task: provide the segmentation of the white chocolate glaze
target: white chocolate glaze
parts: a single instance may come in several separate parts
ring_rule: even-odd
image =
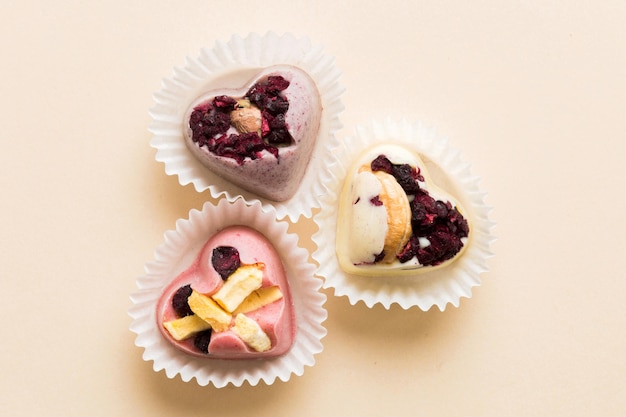
[[[457,259],[466,247],[467,238],[462,238],[463,248],[453,258],[435,266],[421,265],[415,257],[403,264],[394,257],[391,261],[373,263],[374,257],[381,252],[382,244],[389,233],[391,220],[398,208],[389,204],[378,206],[369,203],[369,199],[380,194],[382,185],[373,173],[362,170],[364,166],[370,166],[372,161],[380,155],[384,155],[394,164],[408,164],[417,168],[425,180],[418,182],[420,188],[426,190],[436,200],[448,201],[462,213],[464,212],[459,202],[453,197],[433,184],[429,177],[425,165],[418,154],[398,145],[388,143],[384,143],[372,147],[361,153],[354,161],[344,182],[339,203],[337,227],[336,253],[340,267],[346,272],[358,275],[377,275],[384,276],[413,274],[442,267]],[[424,248],[432,244],[425,236],[418,238],[420,247]],[[363,205],[358,197],[367,200]],[[408,201],[412,200],[414,196],[408,196]]]

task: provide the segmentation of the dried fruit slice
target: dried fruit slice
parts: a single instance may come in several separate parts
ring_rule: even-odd
[[[251,265],[240,266],[232,275],[230,275],[218,292],[211,296],[222,308],[229,312],[234,311],[241,303],[245,299],[254,291],[260,288],[262,284],[264,266],[261,262]]]
[[[230,226],[218,232],[207,241],[191,265],[165,288],[157,305],[157,322],[163,336],[175,346],[187,354],[207,358],[231,359],[276,357],[288,351],[293,343],[296,329],[295,316],[289,283],[280,257],[270,242],[260,233],[245,226]],[[235,331],[236,317],[243,314],[249,319],[254,321],[271,342],[268,349],[262,348],[256,341],[246,343]],[[188,306],[193,315],[181,316],[174,307],[173,300],[176,294],[177,305]],[[213,262],[214,253],[221,254],[223,268],[215,268]],[[223,280],[220,273],[232,269],[232,265],[239,263],[239,268]],[[192,291],[185,302],[182,288],[191,287]],[[220,300],[226,307],[219,304],[216,299]],[[186,309],[179,308],[184,314]],[[234,310],[233,315],[227,309]]]
[[[228,330],[230,326],[232,318],[231,314],[225,311],[210,297],[199,293],[194,290],[188,300],[189,305],[195,315],[210,324],[211,328],[216,331],[219,332]]]
[[[162,323],[171,336],[178,341],[184,340],[202,331],[210,329],[211,325],[206,321],[194,314]]]
[[[382,190],[379,197],[387,212],[387,223],[388,229],[385,238],[383,251],[385,256],[378,262],[390,263],[396,260],[397,256],[407,244],[412,233],[411,222],[411,211],[408,197],[400,185],[393,176],[382,171],[378,171],[373,174],[378,178],[382,186]]]
[[[256,310],[275,301],[279,300],[284,296],[278,286],[272,286],[270,287],[261,288],[252,292],[233,312],[234,315],[241,313],[245,313]]]

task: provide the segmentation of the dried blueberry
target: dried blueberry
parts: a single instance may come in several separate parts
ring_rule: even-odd
[[[233,272],[239,268],[241,263],[239,253],[236,248],[229,246],[220,246],[213,249],[211,261],[213,267],[223,280],[226,280]]]
[[[195,336],[193,341],[195,346],[199,351],[203,353],[208,354],[208,347],[210,342],[212,331],[213,330],[209,329],[199,333]]]
[[[178,317],[183,317],[194,314],[189,306],[188,301],[189,296],[192,294],[192,289],[190,285],[186,285],[179,288],[173,295],[171,303],[173,308],[175,312]]]

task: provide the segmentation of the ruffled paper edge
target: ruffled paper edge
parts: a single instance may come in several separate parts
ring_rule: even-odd
[[[488,270],[487,260],[493,256],[491,246],[495,239],[492,233],[495,223],[489,217],[492,208],[485,204],[486,193],[479,188],[480,177],[471,174],[470,164],[462,158],[460,152],[451,147],[447,139],[439,136],[434,129],[402,119],[398,120],[388,118],[381,121],[373,121],[368,125],[356,127],[354,135],[340,143],[333,151],[334,158],[329,170],[330,178],[324,182],[327,191],[322,200],[322,210],[313,218],[320,229],[311,237],[317,247],[312,256],[319,266],[317,274],[324,279],[323,288],[333,289],[336,296],[346,296],[352,305],[360,301],[370,308],[378,303],[388,310],[395,303],[405,310],[416,306],[425,312],[435,305],[443,312],[448,304],[458,308],[461,298],[471,298],[473,288],[481,284],[480,275]],[[438,184],[447,183],[443,188],[452,187],[447,190],[459,200],[465,209],[472,228],[468,245],[460,258],[444,268],[412,276],[394,277],[372,277],[358,276],[346,273],[339,266],[335,251],[335,243],[337,224],[337,211],[340,191],[357,149],[364,149],[382,142],[391,142],[406,146],[420,154],[429,169],[434,182]]]
[[[324,191],[323,182],[327,177],[328,152],[338,144],[335,134],[342,126],[339,116],[344,109],[341,99],[344,89],[339,80],[341,73],[334,63],[334,58],[326,54],[321,46],[313,46],[308,38],[298,38],[289,33],[279,35],[269,32],[264,35],[252,33],[244,38],[234,34],[228,42],[217,41],[213,48],[203,48],[197,57],[187,57],[184,67],[175,67],[172,75],[162,80],[162,88],[153,95],[155,103],[149,112],[152,119],[148,130],[153,134],[149,145],[156,149],[156,160],[165,164],[165,174],[177,176],[181,185],[193,184],[197,192],[208,191],[214,199],[224,196],[230,203],[240,197],[249,203],[259,202],[264,208],[273,207],[279,219],[287,217],[294,222],[301,216],[312,217],[313,210],[320,207],[319,197]],[[217,88],[242,86],[248,79],[237,81],[235,85],[230,85],[239,73],[280,64],[298,66],[313,78],[319,91],[323,107],[319,133],[307,171],[295,195],[287,201],[277,202],[261,198],[226,181],[214,174],[200,163],[187,148],[183,135],[183,117],[190,103],[202,94]],[[228,84],[216,87],[215,80],[219,80]]]
[[[132,305],[127,312],[132,319],[130,330],[136,334],[135,345],[144,349],[142,357],[146,361],[153,361],[154,372],[164,371],[168,378],[179,376],[185,383],[195,378],[200,386],[212,384],[219,389],[230,384],[239,387],[246,382],[255,387],[261,381],[271,386],[275,380],[288,381],[292,375],[302,376],[305,366],[313,366],[315,362],[314,356],[323,350],[321,340],[327,333],[322,324],[327,319],[327,313],[323,306],[327,298],[320,290],[323,282],[314,275],[315,266],[308,261],[309,252],[298,245],[298,236],[287,232],[288,226],[286,222],[276,221],[275,213],[262,209],[260,203],[246,204],[241,198],[232,203],[222,199],[216,206],[209,202],[204,204],[201,211],[191,209],[188,219],[179,219],[176,223],[176,229],[168,231],[164,234],[165,241],[155,249],[154,259],[145,265],[145,274],[137,279],[137,290],[130,295]],[[164,338],[157,327],[156,314],[156,304],[165,286],[190,264],[208,238],[225,227],[239,224],[246,225],[263,233],[272,243],[282,259],[288,276],[294,304],[297,325],[296,336],[292,348],[284,355],[274,358],[259,360],[223,360],[198,358],[187,355],[174,347]]]

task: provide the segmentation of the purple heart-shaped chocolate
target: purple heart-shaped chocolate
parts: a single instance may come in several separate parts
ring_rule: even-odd
[[[213,173],[239,187],[264,198],[274,201],[286,201],[294,195],[303,178],[316,143],[322,114],[321,100],[315,83],[309,75],[297,67],[284,65],[265,68],[240,89],[226,89],[209,91],[194,101],[186,112],[184,133],[186,144],[196,158]]]

